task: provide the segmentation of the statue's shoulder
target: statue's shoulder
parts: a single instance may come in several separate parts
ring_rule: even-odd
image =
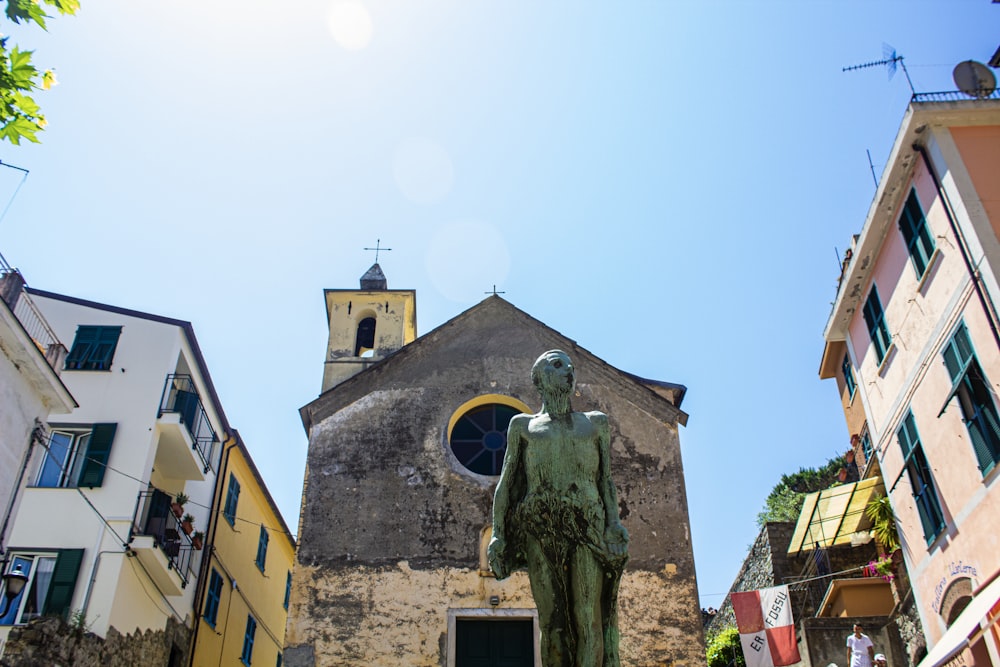
[[[520,432],[527,431],[530,420],[536,416],[531,414],[521,413],[512,417],[508,426],[508,431]]]

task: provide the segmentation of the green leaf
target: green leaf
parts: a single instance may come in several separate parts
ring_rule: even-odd
[[[44,29],[46,29],[45,19],[48,18],[41,5],[33,0],[8,0],[6,13],[8,18],[16,23],[27,22],[34,22]]]
[[[54,6],[62,14],[75,14],[78,10],[80,5],[79,0],[43,0],[48,4]]]
[[[20,145],[20,139],[24,138],[34,143],[40,143],[35,134],[42,129],[38,124],[24,117],[17,117],[10,120],[0,128],[0,137],[9,141],[15,145]]]
[[[38,73],[37,69],[31,63],[31,59],[32,51],[21,51],[16,45],[10,53],[9,64],[9,70],[12,76],[12,87],[21,90],[31,90],[34,86],[34,80]]]
[[[21,113],[26,116],[37,117],[40,112],[40,107],[31,97],[22,93],[13,93],[11,97],[15,106],[20,109]]]

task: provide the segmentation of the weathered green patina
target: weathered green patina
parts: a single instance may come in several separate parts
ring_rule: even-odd
[[[619,583],[628,555],[628,533],[619,519],[616,489],[609,473],[610,434],[607,416],[600,412],[572,412],[571,399],[575,389],[575,369],[565,352],[554,350],[540,356],[531,370],[532,381],[544,401],[538,415],[517,414],[509,423],[507,450],[494,499],[492,540],[489,546],[490,566],[499,580],[507,577],[514,570],[527,566],[532,593],[539,612],[542,662],[545,667],[619,667],[619,635],[617,625],[617,603]]]

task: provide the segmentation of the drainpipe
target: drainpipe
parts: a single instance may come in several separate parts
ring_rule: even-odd
[[[214,552],[214,539],[217,529],[219,514],[216,501],[220,499],[228,466],[230,453],[237,444],[239,436],[235,431],[227,435],[223,445],[222,463],[217,478],[210,511],[210,528],[206,532],[203,551],[204,554],[197,582],[194,599],[194,626],[188,654],[188,667],[194,667],[194,657],[197,638],[200,628],[200,605],[208,577],[209,567],[211,556]]]
[[[979,270],[973,264],[967,242],[964,235],[959,228],[949,199],[941,184],[941,182],[924,146],[916,141],[912,146],[920,155],[931,177],[937,193],[944,205],[944,210],[951,229],[959,243],[959,250],[968,272],[972,280],[975,291],[986,316],[996,344],[1000,347],[1000,331],[997,324],[998,318],[996,309],[989,294],[985,292]]]
[[[123,555],[127,558],[129,557],[129,552],[126,547],[126,551],[118,550],[113,550],[101,551],[96,555],[94,564],[82,606],[82,613],[85,619],[89,607],[89,603],[96,580],[98,571],[102,556],[108,553],[113,553]]]

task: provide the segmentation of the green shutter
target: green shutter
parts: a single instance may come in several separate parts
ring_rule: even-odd
[[[113,359],[114,354],[121,331],[121,327],[101,327],[98,334],[97,344],[92,355],[90,367],[97,370],[109,370]]]
[[[117,424],[112,423],[94,425],[86,453],[86,457],[81,470],[77,486],[93,488],[102,486],[102,484],[113,441],[115,435]]]
[[[82,364],[89,358],[91,351],[97,342],[98,332],[97,328],[89,326],[79,326],[76,333],[73,345],[66,359],[65,367],[71,370],[81,368]]]
[[[980,469],[984,476],[993,468],[1000,456],[1000,450],[995,443],[1000,443],[1000,421],[992,404],[984,404],[977,401],[973,405],[973,414],[965,420]],[[975,396],[970,377],[966,375],[962,382],[969,387],[969,394],[975,400]]]
[[[49,587],[43,607],[42,614],[62,615],[65,619],[71,604],[77,577],[84,553],[84,549],[64,549],[59,551]]]

